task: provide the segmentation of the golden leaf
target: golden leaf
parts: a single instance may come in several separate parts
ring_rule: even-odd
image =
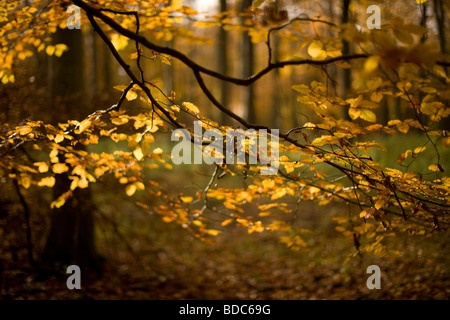
[[[42,186],[53,187],[55,183],[56,182],[54,177],[52,176],[48,177],[43,178],[39,181],[37,185],[40,186]]]
[[[370,73],[378,68],[379,61],[380,57],[378,56],[371,56],[365,61],[364,66],[364,71],[368,73]]]
[[[185,203],[189,203],[193,201],[193,197],[189,196],[185,196],[187,197],[180,197],[181,201]]]
[[[127,185],[125,189],[126,193],[128,196],[132,196],[136,191],[137,189],[135,184],[130,184],[128,185]]]
[[[54,164],[52,168],[53,172],[59,174],[65,172],[69,170],[68,166],[64,163],[56,163],[58,164]]]
[[[199,108],[193,104],[189,102],[183,102],[182,105],[189,111],[195,114],[199,114],[200,112]]]
[[[312,41],[307,51],[310,56],[314,59],[319,60],[323,60],[325,59],[327,55],[326,51],[322,49],[324,47],[323,46],[322,42],[318,40],[313,40],[315,41]]]
[[[280,188],[271,196],[271,200],[275,200],[281,198],[285,195],[286,195],[286,189],[284,188]]]
[[[64,139],[64,135],[62,134],[57,134],[54,139],[55,142],[58,143],[62,142]]]
[[[370,110],[365,108],[361,108],[360,111],[360,118],[370,122],[376,122],[376,116],[374,112]]]
[[[211,229],[207,230],[206,233],[210,235],[215,236],[219,235],[221,232],[222,231]]]
[[[63,194],[63,196],[61,196],[57,199],[52,202],[50,206],[52,208],[58,208],[62,207],[65,203],[66,202],[66,198]]]
[[[348,113],[352,120],[357,120],[355,119],[359,118],[360,114],[361,114],[360,109],[354,108],[350,107]]]
[[[40,173],[44,173],[48,171],[49,167],[47,163],[45,162],[38,162],[34,163],[34,166],[37,166]]]
[[[432,164],[427,168],[431,171],[437,171],[444,172],[444,171],[443,167],[439,164]]]
[[[22,135],[26,135],[30,133],[31,131],[32,133],[32,128],[28,126],[23,126],[25,127],[21,127],[19,130],[19,134]]]
[[[223,226],[225,226],[229,224],[234,220],[232,219],[226,219],[228,220],[224,220],[221,224]]]
[[[144,155],[140,146],[139,146],[133,151],[133,155],[137,158],[136,159],[139,161],[143,159],[144,157]]]
[[[138,96],[138,94],[133,90],[129,90],[126,95],[126,99],[129,101],[135,100]]]
[[[91,120],[87,119],[84,120],[79,124],[78,129],[78,133],[82,133],[83,132],[91,125]]]

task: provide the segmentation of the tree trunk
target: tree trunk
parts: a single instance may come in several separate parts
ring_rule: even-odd
[[[251,76],[254,72],[254,47],[250,37],[247,31],[243,33],[242,48],[242,76],[246,78]],[[252,123],[256,123],[256,116],[254,102],[254,85],[250,85],[243,89],[243,101],[246,108],[246,117],[248,122]],[[242,13],[252,5],[252,0],[242,0]],[[245,21],[245,17],[243,20]]]
[[[227,33],[223,26],[219,30],[218,53],[218,62],[219,72],[224,75],[228,74],[229,65],[228,64],[228,40]],[[228,109],[230,106],[230,84],[226,81],[221,81],[220,84],[221,97],[221,101],[222,106]],[[220,125],[231,125],[231,119],[225,113],[221,112],[220,115]],[[227,11],[227,0],[220,0],[220,12],[223,13]]]
[[[341,94],[343,99],[349,98],[348,95],[351,90],[351,68],[346,68],[341,70]],[[342,13],[341,22],[346,25],[349,21],[349,12],[350,0],[343,0],[342,5]],[[342,42],[342,55],[344,56],[350,54],[350,45],[347,40],[343,39]],[[350,120],[349,114],[347,109],[344,109],[342,115],[342,119],[346,120]]]
[[[99,260],[95,247],[94,236],[93,205],[91,200],[90,189],[76,189],[72,197],[67,200],[65,205],[58,209],[54,209],[53,212],[50,230],[42,256],[42,262],[50,266],[77,264],[81,269],[99,271]],[[81,30],[59,29],[54,36],[54,43],[65,43],[70,49],[59,58],[51,57],[50,62],[49,75],[51,95],[53,99],[55,121],[65,121],[69,119],[83,119],[87,114],[85,107],[88,101],[83,101],[83,87],[85,78],[83,74],[84,65],[83,52],[83,39]],[[70,181],[67,174],[56,175],[56,183],[53,189],[55,198],[70,189]]]

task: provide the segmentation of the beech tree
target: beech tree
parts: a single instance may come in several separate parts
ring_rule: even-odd
[[[351,209],[335,219],[339,225],[336,229],[354,242],[357,253],[396,254],[385,250],[384,238],[398,233],[423,234],[447,231],[449,226],[450,186],[448,159],[442,156],[450,144],[450,137],[444,123],[450,112],[450,79],[446,71],[450,61],[445,49],[444,18],[446,3],[435,1],[439,27],[437,32],[420,21],[411,21],[400,13],[382,16],[381,29],[369,29],[366,25],[368,3],[344,1],[339,9],[342,15],[334,20],[313,13],[289,14],[289,8],[302,4],[286,2],[285,7],[271,1],[255,0],[247,10],[236,10],[198,20],[196,11],[181,1],[148,0],[144,1],[79,0],[29,1],[8,0],[0,2],[0,80],[6,88],[18,79],[14,67],[37,55],[64,57],[72,49],[65,44],[52,42],[52,35],[72,26],[67,24],[73,14],[66,9],[72,4],[81,11],[79,26],[93,29],[127,77],[127,82],[114,84],[118,101],[113,105],[96,105],[81,118],[50,123],[37,119],[24,120],[21,124],[2,124],[0,135],[0,167],[3,176],[16,182],[20,189],[56,188],[57,176],[66,175],[71,182],[49,204],[53,209],[64,208],[77,192],[112,177],[122,183],[124,193],[131,198],[144,193],[150,200],[135,200],[140,207],[157,212],[165,222],[178,224],[199,239],[208,240],[232,226],[247,228],[248,232],[279,232],[281,241],[297,251],[306,245],[307,230],[293,226],[286,217],[296,215],[296,208],[286,205],[288,196],[300,202],[313,200],[323,207],[345,202]],[[267,126],[255,114],[248,119],[229,107],[210,85],[210,78],[223,84],[256,88],[271,73],[290,68],[316,68],[318,80],[290,83],[291,94],[296,96],[299,107],[307,108],[309,117],[299,117],[300,126],[280,130]],[[229,32],[236,31],[251,37],[247,47],[264,46],[264,67],[251,69],[252,75],[242,77],[217,71],[173,46],[163,46],[177,37],[195,45],[209,42],[185,26],[190,20],[198,30],[220,27]],[[174,129],[188,129],[190,142],[199,141],[204,156],[225,160],[211,165],[212,174],[209,183],[194,193],[173,193],[149,177],[152,170],[174,170],[170,151],[158,146],[158,137],[169,137]],[[213,141],[193,130],[193,120],[200,121],[203,130],[219,130],[224,142],[229,140],[227,129],[255,130],[256,134],[268,132],[267,146],[279,149],[276,174],[262,175],[265,163],[226,163],[226,153],[211,153]],[[166,93],[145,69],[174,63],[190,71],[208,104],[186,101],[173,90]],[[382,138],[395,135],[417,137],[413,148],[396,145],[385,145]],[[91,152],[88,147],[109,140],[117,144],[115,152]],[[255,154],[250,142],[234,146],[249,158],[262,159],[261,150]],[[395,163],[384,163],[374,156],[374,149],[397,155]],[[280,44],[296,48],[294,52],[273,54],[275,36]],[[225,176],[242,180],[242,187],[229,187],[221,182]],[[386,108],[402,108],[395,118],[383,118]],[[413,172],[411,165],[421,157],[428,164]],[[419,10],[427,1],[403,0]],[[218,120],[205,115],[212,107],[220,111]],[[250,204],[258,211],[258,215],[248,215],[245,208]],[[213,225],[209,217],[217,212],[222,221]],[[235,128],[223,124],[224,116],[234,121]],[[69,108],[78,108],[79,100],[67,101]],[[34,161],[27,153],[40,154],[40,161]],[[228,50],[242,52],[227,42]],[[335,83],[343,90],[332,90]],[[239,56],[247,62],[253,57]],[[342,71],[329,73],[330,67]],[[132,104],[146,107],[133,109]],[[335,79],[330,74],[343,75]],[[256,105],[252,110],[264,110]]]

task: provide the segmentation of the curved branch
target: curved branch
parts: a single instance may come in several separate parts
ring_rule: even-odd
[[[227,76],[204,67],[198,64],[179,51],[172,48],[160,46],[151,42],[146,38],[137,34],[136,33],[125,28],[111,18],[102,13],[101,10],[92,7],[81,0],[70,0],[75,4],[85,10],[87,14],[97,17],[113,29],[120,34],[141,44],[149,49],[160,53],[169,55],[177,59],[194,71],[197,71],[206,74],[215,78],[242,86],[247,86],[253,83],[269,72],[275,69],[283,68],[287,66],[293,65],[297,66],[302,65],[313,65],[320,66],[334,63],[338,61],[359,59],[371,56],[367,54],[356,54],[337,57],[325,60],[314,60],[308,59],[285,61],[270,63],[263,69],[248,78],[239,78]]]

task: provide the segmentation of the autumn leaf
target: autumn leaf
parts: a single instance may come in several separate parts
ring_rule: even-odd
[[[444,171],[443,167],[439,164],[431,164],[428,168],[428,170],[433,171],[437,172],[436,171],[444,172]]]
[[[281,198],[285,195],[286,195],[286,189],[284,188],[280,188],[271,196],[271,200],[275,200]]]
[[[33,166],[37,166],[40,173],[44,173],[48,171],[49,169],[49,167],[47,163],[45,162],[37,162],[33,164],[35,165]]]
[[[364,70],[366,73],[370,73],[377,69],[378,67],[379,62],[380,58],[379,56],[369,56],[371,57],[367,58],[364,64]]]
[[[323,50],[323,46],[322,42],[318,40],[313,40],[307,50],[308,53],[313,59],[318,60],[323,60],[325,59],[327,55],[325,50]]]
[[[41,179],[37,184],[39,186],[53,187],[56,181],[54,177],[52,176],[48,177],[46,177]]]
[[[200,112],[200,111],[197,106],[196,106],[193,104],[189,102],[183,102],[182,105],[189,111],[195,114],[199,114]]]
[[[90,127],[91,123],[92,123],[91,120],[87,119],[84,120],[79,124],[78,129],[78,133],[82,133],[83,132]]]
[[[360,117],[361,113],[361,110],[357,108],[354,108],[350,107],[348,111],[348,113],[352,120],[355,120]]]
[[[232,219],[228,219],[224,220],[221,224],[223,226],[225,226],[229,224],[234,220]]]
[[[66,172],[70,169],[69,168],[65,163],[57,163],[52,166],[52,171],[57,174],[62,174],[60,173]]]
[[[23,126],[25,127],[22,127],[18,130],[19,134],[23,136],[24,135],[26,135],[32,132],[33,129],[32,128],[28,126]]]
[[[130,184],[126,186],[125,190],[127,195],[131,197],[135,192],[136,192],[137,188],[135,184]]]
[[[360,111],[360,118],[370,122],[376,122],[376,116],[374,112],[370,110],[365,108],[361,108]]]
[[[187,197],[180,197],[181,201],[185,203],[189,203],[193,201],[193,197],[189,196],[185,196]]]
[[[206,233],[210,235],[215,236],[219,235],[221,232],[222,231],[212,229],[208,229],[207,231],[206,229]]]
[[[133,152],[133,154],[138,161],[142,160],[144,157],[144,155],[140,146],[138,146]]]

